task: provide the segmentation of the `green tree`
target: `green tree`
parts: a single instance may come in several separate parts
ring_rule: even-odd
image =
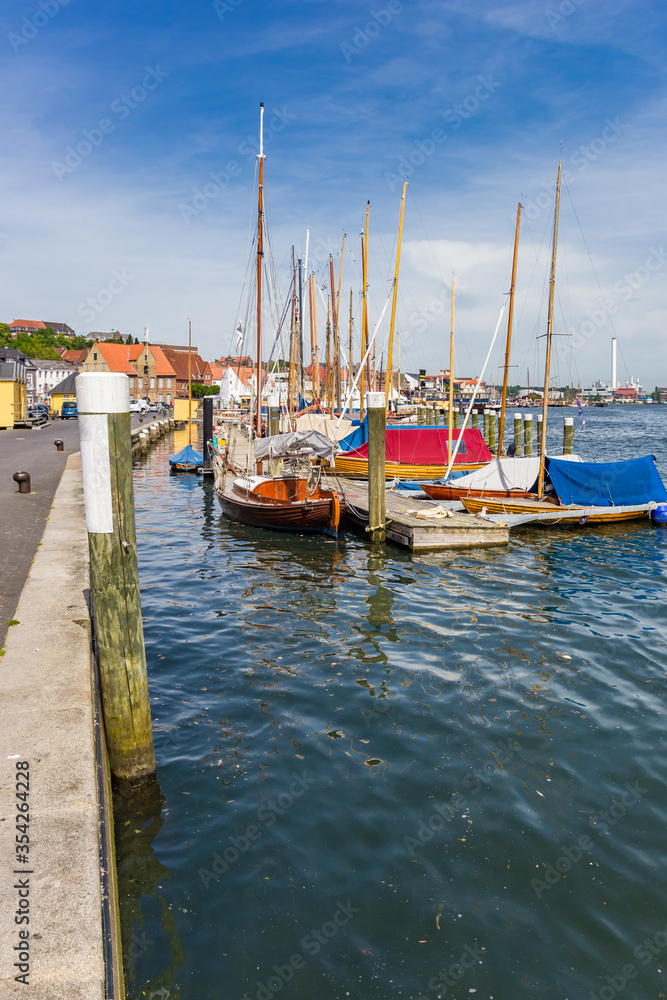
[[[192,398],[201,398],[208,395],[218,395],[220,390],[218,386],[207,386],[200,383],[192,383]]]

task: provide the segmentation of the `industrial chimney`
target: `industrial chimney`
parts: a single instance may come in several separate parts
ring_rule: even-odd
[[[614,392],[617,388],[617,341],[615,337],[612,338],[611,365],[611,387]]]

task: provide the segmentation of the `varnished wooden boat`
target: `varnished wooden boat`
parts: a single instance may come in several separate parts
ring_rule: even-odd
[[[218,499],[224,514],[233,520],[255,527],[303,533],[322,533],[336,538],[340,519],[340,500],[337,492],[314,485],[309,486],[307,476],[289,475],[278,477],[253,476],[234,478],[228,477],[222,487],[217,490]]]
[[[514,515],[536,515],[536,521],[548,525],[569,524],[580,525],[610,523],[646,518],[651,507],[649,503],[630,505],[608,506],[587,506],[574,504],[568,505],[560,504],[556,498],[552,501],[546,500],[479,497],[462,497],[461,501],[466,511],[471,514]]]
[[[463,502],[464,498],[478,499],[495,498],[507,499],[512,498],[529,498],[532,494],[527,490],[487,490],[471,490],[467,488],[458,488],[454,485],[420,483],[421,489],[432,499],[443,501],[454,501]]]

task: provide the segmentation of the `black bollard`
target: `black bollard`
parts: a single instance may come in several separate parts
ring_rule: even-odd
[[[62,452],[64,449],[63,440],[61,439],[55,439],[54,442],[54,446],[55,444],[57,452]]]
[[[18,484],[18,493],[24,494],[28,494],[31,492],[30,481],[30,477],[29,473],[22,471],[14,473],[13,478]]]

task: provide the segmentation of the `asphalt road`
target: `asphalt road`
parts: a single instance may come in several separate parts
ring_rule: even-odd
[[[58,419],[39,428],[0,431],[0,647],[2,647],[7,629],[7,622],[13,618],[52,504],[68,455],[79,451],[78,420],[70,418],[66,420]],[[17,493],[17,486],[12,477],[16,471],[27,471],[31,477],[31,493],[25,495]],[[54,442],[58,437],[64,441],[64,452],[57,452]],[[132,426],[139,426],[138,416],[132,416]]]

